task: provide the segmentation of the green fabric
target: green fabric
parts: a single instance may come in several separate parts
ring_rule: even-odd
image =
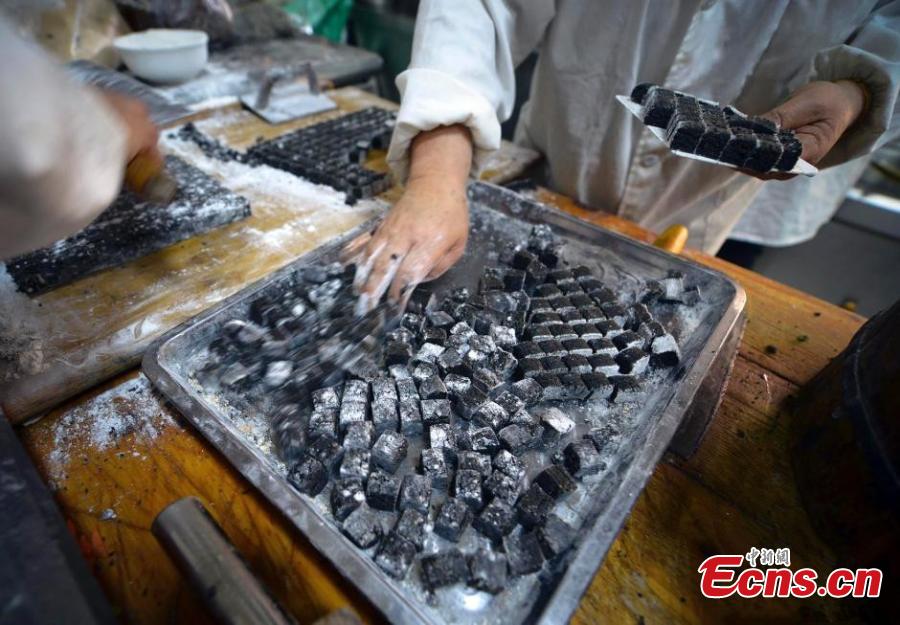
[[[316,34],[324,37],[334,42],[342,42],[349,14],[353,6],[353,0],[288,0],[282,3],[282,8],[289,13],[296,15],[311,26]]]

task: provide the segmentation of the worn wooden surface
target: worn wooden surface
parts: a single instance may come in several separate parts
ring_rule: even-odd
[[[848,600],[706,600],[699,593],[697,567],[706,556],[719,553],[744,553],[752,547],[791,547],[793,567],[810,566],[824,573],[841,564],[813,532],[799,501],[789,457],[791,430],[797,427],[787,407],[795,391],[844,347],[863,319],[851,313],[727,263],[687,249],[684,254],[733,276],[748,293],[748,324],[725,399],[696,455],[688,461],[669,458],[658,466],[574,616],[574,623],[664,623],[855,622],[857,605]],[[330,610],[349,604],[368,620],[380,620],[370,606],[321,559],[301,535],[158,397],[144,392],[112,398],[141,374],[134,371],[72,401],[34,425],[20,430],[22,438],[77,532],[108,595],[128,623],[202,622],[202,612],[148,530],[155,514],[169,502],[193,494],[203,500],[261,578],[304,624]],[[590,221],[646,241],[654,235],[619,219],[582,210],[565,198],[544,192],[539,197]],[[138,415],[151,426],[119,434],[98,448],[95,440],[108,424],[110,405],[119,417]]]
[[[31,311],[38,321],[45,319],[44,346],[48,367],[39,374],[0,385],[0,407],[15,424],[138,364],[142,353],[151,342],[167,331],[235,292],[371,217],[377,209],[358,207],[335,208],[328,200],[308,196],[298,200],[277,185],[261,185],[250,176],[228,176],[223,169],[210,172],[234,191],[249,198],[253,212],[250,218],[181,242],[118,267],[95,274],[33,299],[40,306]],[[198,125],[227,144],[242,150],[260,137],[269,138],[369,105],[395,109],[395,105],[354,87],[331,91],[339,110],[273,126],[236,106],[208,112]],[[505,142],[485,173],[485,179],[499,183],[517,176],[539,156],[534,152]],[[384,153],[373,154],[368,166],[386,172]],[[394,188],[381,197],[388,201],[397,196]]]

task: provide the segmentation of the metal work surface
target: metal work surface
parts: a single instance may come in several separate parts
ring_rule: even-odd
[[[458,285],[473,287],[486,263],[496,259],[500,250],[523,242],[533,223],[548,223],[564,244],[563,253],[570,262],[584,264],[628,301],[633,299],[646,281],[661,278],[670,270],[682,271],[686,282],[700,287],[704,300],[691,308],[672,308],[657,317],[678,338],[683,357],[681,367],[660,374],[648,385],[644,401],[628,410],[596,401],[561,406],[578,425],[614,423],[622,437],[605,455],[607,470],[584,484],[574,499],[565,501],[566,512],[582,525],[574,550],[538,574],[520,577],[497,597],[455,587],[441,590],[429,598],[412,581],[395,582],[383,574],[367,556],[342,537],[322,502],[302,496],[285,480],[285,468],[270,450],[266,415],[248,409],[238,398],[206,392],[193,376],[205,363],[209,341],[224,321],[244,313],[249,302],[263,291],[275,290],[304,264],[333,260],[347,236],[308,255],[164,336],[144,357],[145,370],[157,386],[214,445],[309,538],[311,542],[393,622],[534,622],[557,623],[569,619],[625,518],[677,428],[721,346],[726,342],[744,305],[744,292],[722,275],[583,222],[499,188],[476,183],[470,190],[473,226],[468,252],[459,264],[434,285],[438,294]]]

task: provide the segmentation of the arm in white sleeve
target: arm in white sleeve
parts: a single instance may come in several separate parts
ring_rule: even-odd
[[[401,95],[401,106],[387,159],[397,177],[403,181],[408,176],[410,143],[417,134],[441,126],[461,124],[469,128],[474,142],[473,171],[478,172],[490,154],[500,146],[500,122],[511,115],[515,94],[514,69],[537,46],[553,16],[555,2],[548,0],[422,0],[418,10],[410,67],[396,78]]]
[[[127,150],[127,130],[117,115],[93,89],[75,84],[39,47],[22,39],[0,17],[0,85],[0,201],[0,260],[47,245],[76,232],[89,223],[113,201],[121,185]]]
[[[869,97],[868,107],[862,115],[841,138],[823,160],[820,166],[832,166],[872,152],[900,132],[900,117],[898,113],[898,94],[900,90],[900,2],[894,0],[887,2],[882,2],[845,44],[822,51],[814,60],[814,79],[835,81],[844,79],[856,81],[866,87]]]

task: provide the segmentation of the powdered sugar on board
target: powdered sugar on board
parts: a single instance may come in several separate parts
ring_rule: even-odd
[[[145,376],[141,374],[121,384],[66,412],[52,427],[53,448],[47,458],[48,477],[51,488],[57,488],[67,475],[68,468],[72,462],[89,460],[89,453],[115,449],[116,453],[144,457],[139,448],[145,447],[169,427],[176,426],[175,422],[163,408],[164,404]]]

